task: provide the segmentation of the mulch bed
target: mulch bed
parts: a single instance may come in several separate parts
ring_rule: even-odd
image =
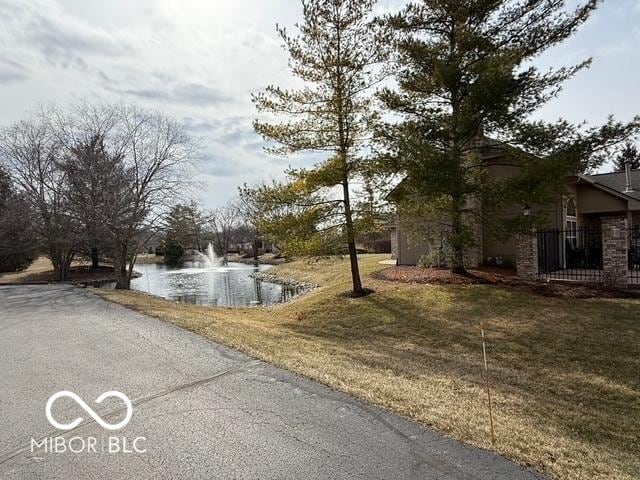
[[[445,269],[426,268],[409,266],[396,266],[377,272],[372,276],[378,280],[403,283],[433,285],[488,285],[505,286],[525,290],[543,296],[567,298],[640,298],[640,290],[632,289],[619,289],[607,288],[601,285],[591,284],[548,282],[535,282],[525,281],[517,277],[515,270],[496,268],[482,268],[469,270],[465,275],[455,274]]]
[[[382,280],[407,283],[454,285],[493,284],[498,284],[503,282],[509,278],[514,278],[516,273],[512,270],[491,268],[470,270],[464,275],[454,274],[446,269],[427,268],[407,266],[397,266],[376,273],[373,277]]]

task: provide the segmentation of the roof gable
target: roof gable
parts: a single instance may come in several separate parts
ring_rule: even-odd
[[[607,176],[618,176],[617,172],[612,174],[588,175],[579,175],[570,177],[574,182],[579,183],[583,182],[588,184],[594,188],[609,194],[627,202],[627,208],[630,210],[640,210],[640,192],[624,192],[626,185],[626,178],[624,173],[622,173],[624,180],[623,185],[620,190],[619,178],[608,178],[603,182],[599,181],[600,177]],[[607,184],[614,185],[609,187]]]
[[[624,195],[640,201],[640,170],[631,170],[631,185],[636,189],[632,192],[625,192],[626,188],[626,172],[617,172],[601,174],[587,175],[584,176],[599,184],[608,188],[616,191]]]

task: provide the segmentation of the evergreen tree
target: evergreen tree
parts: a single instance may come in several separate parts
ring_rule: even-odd
[[[328,158],[307,170],[293,170],[289,172],[289,185],[279,185],[272,193],[271,200],[284,199],[293,203],[290,213],[294,210],[299,214],[296,221],[318,222],[305,228],[308,235],[297,240],[290,236],[289,246],[298,251],[313,254],[327,250],[326,240],[333,242],[339,237],[349,252],[354,296],[364,294],[360,276],[356,248],[356,231],[351,184],[360,174],[363,162],[363,155],[369,145],[371,124],[375,117],[372,111],[372,88],[383,79],[383,72],[376,67],[383,56],[382,42],[378,42],[373,32],[370,16],[375,0],[302,0],[304,19],[295,38],[290,36],[285,29],[277,28],[290,58],[291,72],[304,84],[299,90],[285,90],[273,85],[253,98],[258,110],[284,117],[281,123],[255,122],[255,130],[278,145],[273,151],[284,155],[307,151],[325,153]],[[290,222],[294,217],[284,216],[281,232],[289,232]],[[277,223],[270,226],[278,230]]]
[[[253,205],[253,223],[264,239],[278,247],[284,256],[293,257],[300,255],[329,256],[343,254],[345,247],[344,236],[340,230],[341,224],[333,221],[335,214],[336,202],[324,200],[322,196],[306,192],[304,188],[298,188],[300,182],[293,179],[287,183],[280,182],[252,187],[245,186],[240,189],[240,196],[244,201]]]
[[[632,170],[640,169],[640,153],[635,143],[628,141],[623,146],[620,152],[614,161],[614,165],[615,171],[620,172],[625,172],[627,162],[629,162]]]
[[[164,260],[166,265],[171,268],[180,268],[184,265],[185,259],[185,252],[184,248],[181,244],[175,243],[174,238],[168,237],[165,241],[164,248]]]
[[[411,3],[399,13],[380,20],[394,37],[397,90],[386,89],[381,96],[386,106],[402,120],[381,130],[381,137],[389,148],[387,168],[407,178],[396,192],[403,209],[424,214],[422,221],[438,225],[451,254],[450,263],[454,272],[464,272],[464,253],[479,240],[473,226],[481,221],[486,234],[502,232],[508,225],[499,223],[496,213],[509,204],[541,204],[551,201],[562,189],[563,177],[600,165],[612,147],[638,129],[638,119],[625,125],[610,120],[603,127],[586,129],[563,121],[552,123],[532,120],[531,115],[559,93],[562,83],[590,64],[590,60],[571,67],[541,71],[531,63],[544,52],[573,35],[595,10],[598,0],[590,0],[567,12],[563,0],[422,0]],[[485,178],[480,154],[497,148],[505,155],[503,163],[517,167],[518,175],[500,180]]]
[[[82,226],[82,252],[91,258],[92,270],[99,267],[100,254],[110,250],[109,235],[105,223],[113,206],[114,197],[122,197],[124,192],[116,190],[123,185],[122,181],[126,174],[122,169],[122,159],[120,155],[113,155],[106,149],[104,133],[92,135],[89,139],[77,142],[69,148],[70,152],[60,164],[68,179],[65,194],[69,202],[69,212]]]
[[[10,176],[0,167],[0,272],[12,272],[22,270],[29,266],[37,256],[38,245],[37,234],[34,224],[34,215],[31,207],[23,195],[17,193],[13,187]]]
[[[207,222],[204,214],[198,205],[194,200],[187,204],[177,204],[171,208],[165,220],[165,236],[163,240],[163,246],[165,262],[168,266],[173,268],[182,267],[185,261],[186,249],[195,249],[199,251],[203,251],[203,244],[204,228]]]
[[[172,207],[169,212],[165,221],[165,227],[167,242],[180,245],[186,249],[192,248],[202,252],[205,247],[203,243],[204,229],[208,219],[194,200],[188,204],[178,204]]]

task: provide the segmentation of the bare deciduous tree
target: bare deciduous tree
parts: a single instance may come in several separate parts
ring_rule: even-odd
[[[69,213],[68,199],[65,194],[68,178],[59,162],[63,154],[63,147],[52,132],[51,127],[43,111],[30,120],[18,122],[2,130],[0,134],[0,156],[19,189],[32,206],[38,218],[37,225],[37,233],[47,250],[53,265],[55,281],[66,281],[71,263],[78,247],[78,224]]]
[[[56,108],[44,108],[33,120],[20,122],[4,130],[0,138],[0,154],[18,184],[39,214],[39,233],[46,243],[58,280],[63,281],[74,255],[83,243],[95,252],[98,238],[113,261],[118,289],[129,289],[137,254],[158,229],[172,204],[189,190],[189,166],[195,147],[180,123],[162,114],[133,106],[93,106],[86,104],[77,107],[68,114]]]
[[[110,106],[94,106],[86,104],[76,107],[68,118],[62,117],[58,121],[62,142],[75,158],[73,189],[77,195],[84,190],[83,203],[92,209],[84,219],[85,223],[95,221],[105,233],[117,280],[116,289],[129,289],[137,255],[152,236],[156,234],[169,210],[176,200],[188,192],[189,178],[187,174],[195,147],[182,125],[175,120],[160,113],[133,106],[120,105]],[[101,185],[96,182],[101,176],[103,180]]]
[[[229,247],[232,233],[239,223],[239,214],[237,209],[233,204],[229,204],[211,211],[209,215],[209,223],[213,237],[213,244],[217,255],[226,257]]]
[[[251,193],[255,190],[246,184],[244,186],[239,188],[239,195],[235,204],[241,220],[250,236],[252,240],[252,253],[254,260],[258,260],[258,250],[259,237],[258,224],[260,216],[261,207],[257,203],[257,197]]]
[[[113,199],[116,206],[107,222],[113,241],[113,257],[117,280],[117,289],[129,289],[137,254],[145,244],[156,232],[172,204],[179,198],[188,193],[189,181],[189,170],[195,149],[195,145],[185,131],[184,127],[175,120],[159,113],[142,109],[134,106],[128,106],[119,108],[118,122],[114,134],[115,141],[121,141],[123,165],[126,176],[126,202],[118,201],[118,197]],[[119,195],[120,187],[114,196]]]

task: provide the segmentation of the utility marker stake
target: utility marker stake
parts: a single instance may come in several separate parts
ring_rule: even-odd
[[[491,436],[492,444],[495,445],[496,443],[496,439],[494,427],[492,408],[491,390],[490,385],[489,374],[486,349],[485,336],[483,322],[481,322],[481,327],[482,343],[484,363],[485,382],[488,401],[488,405],[490,424]]]

